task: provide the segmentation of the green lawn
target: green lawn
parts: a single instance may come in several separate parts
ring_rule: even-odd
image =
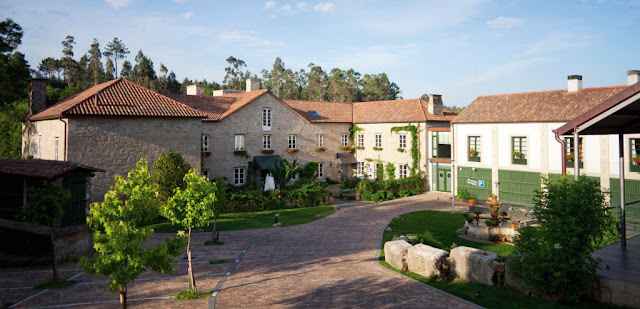
[[[427,242],[426,244],[438,248],[449,250],[454,243],[458,246],[467,246],[498,253],[500,259],[503,259],[513,252],[514,247],[507,244],[484,244],[466,240],[461,238],[456,234],[456,230],[461,228],[464,224],[464,219],[461,213],[453,214],[449,212],[429,211],[420,211],[400,216],[404,220],[393,220],[389,226],[393,229],[396,236],[409,234],[422,235]],[[390,232],[389,240],[393,236]]]
[[[333,206],[318,206],[311,207],[253,212],[231,213],[221,214],[218,220],[219,230],[223,231],[256,229],[272,227],[274,223],[274,214],[280,214],[278,221],[282,223],[282,226],[290,226],[302,224],[310,222],[314,220],[314,216],[319,215],[324,217],[334,213]],[[168,222],[163,222],[152,224],[148,226],[154,229],[156,233],[169,233],[176,232],[181,228]],[[210,224],[204,227],[204,231],[211,231],[213,227],[213,220],[210,220]]]
[[[448,212],[428,211],[419,211],[401,216],[402,220],[394,220],[389,225],[396,232],[384,232],[379,262],[383,266],[471,302],[489,308],[575,308],[569,306],[553,303],[542,299],[521,294],[513,288],[493,286],[459,280],[449,280],[434,278],[427,278],[413,273],[405,272],[394,268],[384,261],[384,243],[391,240],[394,235],[419,234],[424,234],[428,240],[429,245],[449,250],[453,243],[459,246],[468,246],[488,251],[497,252],[502,260],[513,251],[514,246],[503,244],[490,245],[472,242],[459,238],[455,231],[463,226],[464,221],[461,213],[452,214]],[[625,308],[604,303],[583,301],[576,307],[583,308]],[[474,298],[476,289],[480,291],[481,298]]]

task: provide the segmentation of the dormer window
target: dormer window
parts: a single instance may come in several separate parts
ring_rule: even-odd
[[[263,131],[271,131],[272,127],[272,112],[270,108],[263,108],[262,111],[262,127]]]

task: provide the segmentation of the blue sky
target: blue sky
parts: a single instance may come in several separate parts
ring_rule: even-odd
[[[361,73],[385,73],[401,88],[403,98],[414,98],[426,93],[442,94],[446,105],[466,106],[479,95],[566,88],[566,77],[573,74],[583,75],[584,88],[626,84],[626,70],[640,69],[640,1],[606,0],[519,1],[448,0],[444,1],[281,1],[145,0],[40,1],[4,0],[0,5],[0,16],[12,18],[23,27],[25,34],[20,48],[34,69],[47,56],[61,57],[61,42],[68,34],[76,37],[75,59],[88,50],[93,38],[97,38],[103,47],[117,35],[131,51],[130,61],[140,49],[153,60],[157,71],[161,62],[176,73],[180,81],[184,78],[222,82],[226,60],[230,54],[245,61],[252,74],[271,67],[276,57],[281,57],[288,68],[298,70],[313,62],[328,72],[335,67],[345,69],[352,68]]]

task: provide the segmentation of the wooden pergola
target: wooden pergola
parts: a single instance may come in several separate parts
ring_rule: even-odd
[[[636,83],[626,88],[619,93],[555,130],[553,130],[558,140],[560,135],[573,135],[574,143],[574,157],[579,159],[578,149],[579,135],[618,135],[618,148],[620,183],[620,212],[621,234],[621,244],[622,248],[626,248],[626,216],[625,207],[628,203],[625,200],[625,166],[624,143],[624,135],[640,133],[640,83]],[[565,146],[562,150],[563,174],[565,173]],[[580,174],[579,165],[577,162],[574,166],[576,178]]]

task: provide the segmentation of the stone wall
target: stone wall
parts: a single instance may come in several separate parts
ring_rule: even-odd
[[[115,174],[125,176],[141,158],[146,158],[151,166],[158,155],[171,149],[182,153],[186,162],[194,168],[200,170],[200,138],[202,123],[200,119],[190,118],[126,117],[74,117],[69,120],[69,134],[68,161],[78,162],[94,167],[106,170],[106,173],[97,173],[91,182],[91,201],[102,201],[104,195],[113,184]]]
[[[311,123],[307,121],[269,93],[267,93],[219,122],[203,122],[203,134],[209,135],[211,156],[203,158],[204,168],[208,170],[211,178],[226,177],[228,182],[233,182],[234,176],[234,167],[247,167],[249,162],[253,162],[254,156],[279,155],[291,162],[295,160],[302,165],[312,161],[323,163],[325,176],[338,181],[340,177],[338,170],[336,153],[340,151],[341,134],[349,134],[350,123]],[[250,157],[246,158],[240,155],[234,155],[235,143],[235,135],[244,135],[245,149]],[[262,124],[262,108],[272,108],[272,128],[268,131],[263,131]],[[262,154],[262,143],[263,135],[271,135],[271,149],[275,150],[273,154]],[[299,152],[292,154],[288,154],[288,137],[292,134],[297,135],[296,142]],[[323,135],[325,151],[316,153],[316,137],[319,133]]]

